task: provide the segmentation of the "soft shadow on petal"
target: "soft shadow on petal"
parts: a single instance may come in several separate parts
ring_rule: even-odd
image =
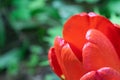
[[[85,74],[85,75],[80,78],[80,80],[104,80],[95,72],[97,71],[91,71]],[[107,80],[107,79],[106,78],[106,80]]]
[[[90,71],[92,70],[96,70],[103,67],[111,67],[119,71],[120,71],[120,65],[119,61],[120,61],[116,52],[113,46],[106,36],[104,34],[97,30],[93,29],[92,29],[88,31],[86,35],[86,39],[89,41],[84,45],[83,51],[83,55],[82,53],[83,57],[83,64],[86,70]]]
[[[120,80],[120,72],[117,71],[109,67],[104,67],[106,68],[102,68],[97,71],[97,73],[98,73],[100,77],[102,77],[103,80]]]
[[[64,45],[64,47],[62,49],[62,54],[61,55],[63,63],[67,73],[68,77],[66,80],[79,80],[81,76],[84,76],[82,75],[86,72],[85,71],[82,65],[82,64],[77,58],[74,54],[69,45],[70,44],[68,44]]]
[[[120,59],[120,26],[116,24],[115,24],[113,28],[113,30],[112,28],[110,32],[109,30],[109,38],[112,43],[114,46],[119,57]]]
[[[55,50],[52,46],[52,49],[51,47],[48,53],[48,59],[51,67],[54,72],[60,77],[63,75],[62,71],[59,64],[58,65],[58,61],[55,54],[56,54],[55,51]]]
[[[120,73],[109,67],[104,67],[96,71],[92,71],[85,74],[80,80],[120,80]]]

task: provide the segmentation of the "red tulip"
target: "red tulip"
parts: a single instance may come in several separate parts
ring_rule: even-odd
[[[63,80],[120,80],[120,29],[119,25],[113,24],[107,19],[104,17],[95,13],[91,12],[92,13],[82,13],[74,15],[70,18],[68,20],[65,24],[63,30],[63,38],[57,37],[55,39],[54,46],[49,50],[48,54],[50,65],[55,73]]]

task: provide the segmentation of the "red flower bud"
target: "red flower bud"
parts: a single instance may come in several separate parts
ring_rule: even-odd
[[[120,80],[120,36],[120,27],[117,25],[112,24],[109,20],[102,16],[92,12],[90,13],[82,13],[75,15],[74,15],[70,18],[68,20],[65,24],[63,30],[63,38],[57,37],[56,38],[54,44],[54,46],[49,50],[49,54],[48,55],[50,64],[55,73],[63,80]]]

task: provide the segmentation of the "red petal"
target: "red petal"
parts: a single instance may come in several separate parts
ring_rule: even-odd
[[[61,55],[64,66],[67,73],[68,78],[67,76],[66,79],[67,80],[79,80],[81,76],[84,76],[82,75],[86,72],[85,71],[83,68],[82,64],[77,58],[72,51],[69,45],[70,44],[68,44],[64,45],[64,47],[62,49],[62,54]]]
[[[119,50],[120,48],[120,46],[118,48],[118,44],[119,46],[120,44],[120,31],[118,35],[117,31],[113,28],[115,27],[109,20],[104,17],[91,12],[92,13],[84,13],[78,14],[73,16],[65,23],[63,31],[63,36],[66,41],[69,42],[69,43],[79,60],[81,60],[81,50],[83,46],[86,41],[85,39],[85,35],[88,29],[94,28],[99,30],[105,34],[112,42],[115,45],[113,46],[117,46],[115,48],[117,48],[118,51],[116,51],[120,53],[120,50]],[[77,52],[74,51],[78,50],[77,51]],[[74,46],[74,50],[73,48]],[[116,42],[117,41],[119,42]]]
[[[82,80],[102,80],[96,73],[96,71],[91,71],[87,73],[83,76],[81,76],[83,77],[79,79]]]
[[[97,73],[98,73],[100,77],[102,77],[103,80],[120,80],[120,73],[117,71],[111,68],[107,67],[103,68],[102,68],[97,71]]]
[[[60,77],[63,75],[62,71],[58,63],[58,61],[55,54],[55,49],[54,48],[50,48],[49,52],[48,53],[48,58],[50,65],[55,73]]]
[[[97,71],[92,71],[85,74],[80,80],[120,80],[120,73],[111,68],[107,67],[103,67],[105,68],[102,68]]]
[[[113,27],[109,32],[108,38],[109,36],[109,38],[113,44],[115,48],[117,53],[118,53],[120,59],[120,26],[119,25],[115,25],[115,27]]]
[[[61,51],[63,47],[66,43],[62,38],[58,37],[56,37],[54,44],[55,51],[58,62],[63,72],[63,75],[61,75],[67,77],[66,71],[64,67],[63,62],[61,56]]]
[[[81,57],[82,59],[81,54],[81,50],[82,46],[85,41],[84,35],[88,29],[89,22],[89,18],[87,14],[85,13],[81,13],[83,14],[78,14],[73,16],[65,23],[63,31],[63,36],[66,41],[69,42],[70,45],[75,54],[78,58],[80,60],[82,60]],[[77,49],[77,53],[76,51]]]
[[[111,67],[119,71],[120,71],[120,65],[118,56],[113,46],[106,36],[99,31],[94,29],[92,29],[88,31],[86,35],[86,37],[88,41],[84,46],[83,51],[83,64],[86,69],[86,70],[90,71],[92,70],[96,70],[102,67]]]

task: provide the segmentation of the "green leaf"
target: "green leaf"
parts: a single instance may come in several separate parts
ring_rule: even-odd
[[[46,11],[45,11],[47,15],[53,18],[53,19],[57,19],[56,20],[61,18],[59,12],[59,10],[55,8],[51,7],[46,7]]]
[[[48,60],[47,60],[40,62],[40,64],[38,65],[45,67],[43,66],[48,66],[49,64]]]
[[[13,62],[15,63],[11,63],[8,67],[7,72],[8,73],[11,75],[13,75],[17,74],[18,69],[19,71],[19,66],[17,62]]]
[[[31,11],[35,11],[33,10],[44,8],[45,4],[45,1],[47,0],[33,0],[29,2],[29,6],[28,6]]]
[[[2,20],[0,18],[0,47],[3,47],[5,43],[5,37],[6,39],[5,34],[5,30]]]
[[[12,5],[13,5],[17,8],[26,8],[24,7],[28,6],[30,0],[18,0],[20,1],[16,0],[12,0]]]
[[[45,76],[45,80],[59,80],[59,79],[55,74],[51,73],[52,74],[48,74]]]
[[[30,48],[31,53],[36,54],[41,54],[43,52],[42,48],[38,45],[31,45]]]
[[[100,0],[74,0],[78,3],[84,2],[91,3],[95,3],[99,1]]]
[[[38,65],[39,61],[39,56],[35,54],[32,54],[30,57],[30,59],[27,64],[29,67],[36,67],[34,66]]]
[[[114,13],[111,13],[110,19],[113,23],[120,24],[120,16],[118,16]]]
[[[49,42],[51,46],[52,45],[53,45],[54,40],[56,36],[62,36],[62,27],[60,26],[55,26],[57,27],[53,27],[48,30],[48,35],[49,33],[50,37],[44,37],[44,40]]]
[[[54,8],[57,8],[61,17],[64,21],[69,17],[74,14],[80,13],[83,9],[81,6],[75,5],[73,4],[71,5],[63,3],[61,0],[55,0],[52,5],[53,5]]]
[[[18,57],[21,51],[20,49],[16,48],[14,49],[13,49],[4,54],[5,55],[0,56],[0,69],[6,68],[10,66],[11,65],[15,64],[19,62],[19,58]]]
[[[13,0],[13,4],[15,8],[14,9],[13,11],[12,9],[11,17],[15,19],[16,20],[24,20],[22,21],[29,20],[31,18],[30,11],[28,7],[30,1],[28,0],[18,0],[20,1],[16,0]]]
[[[11,13],[11,18],[16,19],[14,20],[18,20],[25,21],[31,19],[31,15],[29,10],[25,7],[23,8],[19,8],[15,10]]]
[[[110,11],[116,13],[120,14],[120,0],[114,0],[116,1],[112,0],[107,4],[109,5],[107,5]]]

